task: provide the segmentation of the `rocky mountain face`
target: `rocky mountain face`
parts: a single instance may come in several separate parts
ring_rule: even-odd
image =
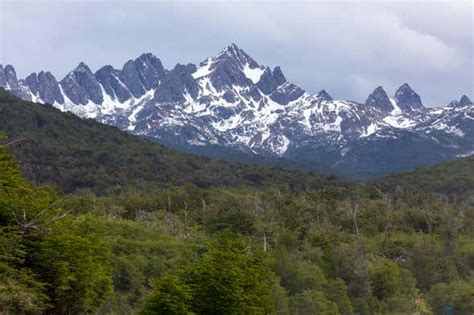
[[[380,85],[369,95],[365,103],[333,99],[324,89],[314,96],[287,80],[280,67],[270,68],[259,64],[240,48],[233,44],[213,57],[208,58],[199,64],[178,64],[172,69],[165,69],[159,59],[151,54],[144,54],[134,60],[129,60],[120,70],[107,65],[94,72],[83,61],[60,82],[49,72],[33,73],[23,80],[18,80],[13,66],[0,66],[0,85],[25,100],[50,104],[62,110],[118,127],[138,135],[149,137],[176,148],[212,156],[218,151],[221,158],[238,152],[283,158],[308,165],[324,164],[341,173],[371,176],[415,167],[474,153],[474,105],[466,95],[442,108],[425,108],[419,95],[405,82],[391,98]]]

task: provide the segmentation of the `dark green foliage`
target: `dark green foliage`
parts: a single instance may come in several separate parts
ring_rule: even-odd
[[[48,297],[44,294],[45,288],[45,284],[37,281],[33,272],[28,268],[24,267],[27,254],[25,250],[26,248],[22,243],[21,237],[13,231],[9,231],[5,228],[1,228],[0,233],[0,312],[5,314],[38,313],[44,310],[48,307]]]
[[[36,241],[31,244],[31,251],[29,255],[30,267],[39,277],[40,281],[48,284],[45,292],[48,296],[52,305],[51,312],[63,314],[74,314],[86,311],[91,312],[99,307],[110,292],[112,281],[106,262],[109,258],[108,247],[97,239],[88,239],[85,235],[69,230],[82,223],[66,220],[60,223],[64,226],[54,228],[62,232],[45,236],[41,241]]]
[[[327,299],[323,292],[319,291],[310,290],[306,290],[301,293],[299,293],[292,297],[290,301],[290,307],[291,313],[296,315],[315,314],[330,315],[335,314],[339,314],[336,304]]]
[[[46,312],[59,313],[77,313],[85,311],[95,311],[110,292],[111,279],[106,262],[108,258],[108,248],[98,239],[90,240],[79,231],[80,221],[68,217],[59,205],[59,199],[48,189],[33,187],[20,177],[15,163],[11,162],[11,156],[4,154],[4,148],[0,146],[1,169],[0,174],[0,196],[3,218],[0,236],[0,312],[17,314]]]
[[[335,279],[328,282],[325,287],[325,291],[327,299],[337,305],[338,312],[343,315],[352,314],[353,310],[350,298],[347,293],[347,287],[345,283],[342,279]]]
[[[21,176],[16,163],[13,159],[12,155],[5,153],[2,143],[6,138],[0,134],[0,196],[3,198],[0,198],[0,225],[3,226],[11,223],[14,218],[11,213],[18,211],[23,207],[24,199],[27,196],[32,194],[32,190],[25,179]]]
[[[241,237],[229,232],[224,232],[216,236],[216,240],[209,244],[208,251],[204,256],[200,264],[187,271],[184,277],[184,281],[191,289],[191,309],[197,314],[268,314],[271,310],[271,299],[270,292],[272,277],[271,271],[265,266],[262,254]]]
[[[142,305],[139,314],[147,315],[150,314],[177,315],[190,314],[189,305],[191,298],[189,293],[190,288],[180,283],[178,278],[171,276],[166,276],[156,281],[152,284],[151,293],[147,296]]]
[[[445,314],[444,311],[446,306],[451,306],[455,314],[470,314],[474,313],[474,283],[471,277],[471,279],[467,281],[456,281],[448,283],[439,283],[433,286],[429,293],[429,299],[431,302],[435,314]]]
[[[474,156],[458,159],[459,160],[445,162],[431,166],[420,168],[414,171],[391,175],[375,181],[385,190],[403,190],[409,192],[418,191],[430,193],[443,194],[451,197],[466,198],[474,199]]]
[[[371,288],[375,297],[381,300],[385,299],[392,296],[401,291],[402,285],[401,272],[398,266],[394,262],[390,261],[381,262],[379,266],[374,267],[371,273],[370,278]]]

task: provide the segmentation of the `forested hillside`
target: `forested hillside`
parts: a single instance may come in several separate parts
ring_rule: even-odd
[[[445,190],[385,188],[405,183],[399,176],[367,185],[340,182],[331,177],[259,167],[241,166],[187,156],[107,127],[32,103],[20,102],[2,93],[0,105],[0,129],[9,136],[1,140],[0,151],[0,314],[70,314],[87,313],[110,314],[309,314],[442,314],[450,308],[456,314],[472,314],[474,310],[474,205],[470,198],[446,198]],[[472,168],[472,159],[465,159],[455,171],[461,174]],[[96,159],[101,153],[110,156],[103,165]],[[430,178],[419,169],[417,178]],[[154,163],[163,163],[155,170]],[[465,195],[472,193],[467,187]]]
[[[474,156],[458,159],[459,160],[445,162],[431,166],[422,168],[409,172],[400,173],[385,177],[377,181],[385,190],[400,188],[411,191],[420,191],[430,193],[441,194],[463,198],[474,197]]]
[[[23,101],[0,88],[0,131],[7,135],[11,141],[17,141],[7,149],[18,157],[23,175],[35,183],[52,183],[69,192],[82,187],[102,193],[115,188],[121,189],[126,186],[141,187],[161,187],[191,183],[200,187],[252,185],[262,186],[275,185],[286,186],[291,189],[300,190],[306,187],[320,187],[323,182],[337,180],[332,176],[316,175],[301,171],[286,171],[281,169],[238,164],[198,157],[169,149],[157,143],[128,134],[114,127],[106,126],[92,120],[82,119],[72,114],[62,112],[50,106]]]

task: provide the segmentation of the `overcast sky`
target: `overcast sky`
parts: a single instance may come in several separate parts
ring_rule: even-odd
[[[158,56],[166,67],[171,68],[177,63],[199,62],[215,54],[233,42],[248,53],[260,64],[272,66],[280,65],[288,80],[294,82],[312,94],[324,88],[335,98],[363,101],[376,86],[382,85],[391,96],[403,82],[407,82],[420,94],[426,106],[443,105],[465,93],[474,99],[474,44],[473,1],[421,2],[408,1],[398,2],[355,1],[347,2],[256,2],[250,1],[226,2],[99,1],[42,1],[0,0],[0,64],[14,64],[19,77],[42,70],[49,70],[60,80],[81,61],[85,61],[94,71],[107,63],[119,68],[129,59],[135,58],[143,52],[151,52]]]

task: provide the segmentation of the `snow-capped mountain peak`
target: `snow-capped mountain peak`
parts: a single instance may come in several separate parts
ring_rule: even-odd
[[[357,148],[367,145],[371,149],[389,141],[417,137],[422,137],[416,141],[432,142],[454,155],[474,151],[474,141],[467,140],[474,132],[474,122],[473,105],[467,96],[444,108],[425,109],[419,95],[406,83],[397,89],[392,99],[380,85],[370,94],[364,104],[334,99],[323,89],[314,96],[287,80],[279,66],[271,68],[260,64],[236,45],[232,44],[214,56],[207,58],[198,65],[190,64],[178,64],[172,69],[165,69],[159,58],[148,52],[126,62],[120,70],[108,65],[103,66],[94,73],[83,61],[59,82],[50,72],[33,73],[24,80],[17,80],[13,66],[0,67],[0,85],[26,100],[51,104],[62,110],[70,111],[82,117],[93,118],[139,135],[147,136],[176,147],[197,148],[215,147],[230,148],[267,155],[298,159],[309,154],[308,158],[340,167],[346,163],[355,164],[349,161],[364,152]]]
[[[214,60],[221,61],[228,60],[232,60],[239,64],[240,66],[244,66],[247,65],[251,68],[256,68],[260,67],[258,63],[249,56],[244,50],[240,49],[237,45],[233,43],[222,51],[215,57],[214,56]]]
[[[199,80],[203,78],[210,81],[213,86],[217,91],[221,91],[236,85],[244,87],[248,87],[259,82],[263,74],[266,70],[264,66],[260,66],[257,62],[235,44],[233,44],[228,47],[213,57],[208,58],[199,64],[194,73],[192,73],[192,77]]]

